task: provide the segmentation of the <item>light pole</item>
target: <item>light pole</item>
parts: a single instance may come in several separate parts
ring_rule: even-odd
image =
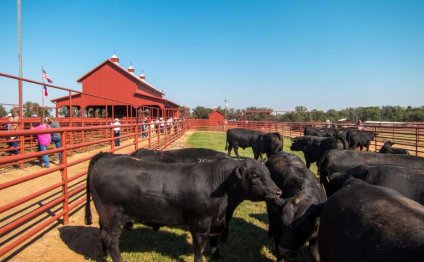
[[[226,116],[227,105],[227,101],[228,100],[224,99],[224,119],[227,119]]]

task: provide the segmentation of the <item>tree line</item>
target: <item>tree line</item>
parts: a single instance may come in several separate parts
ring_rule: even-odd
[[[248,107],[245,109],[236,109],[232,108],[226,109],[219,107],[217,109],[226,114],[228,120],[247,120],[251,121],[268,120],[288,122],[300,122],[323,121],[329,120],[333,122],[342,119],[346,119],[352,121],[362,120],[363,121],[379,121],[402,122],[417,122],[424,121],[424,106],[418,107],[406,106],[408,107],[396,106],[376,106],[349,108],[341,109],[343,110],[330,109],[326,111],[314,109],[309,111],[306,106],[296,106],[294,111],[280,114],[271,113],[272,109],[264,107]],[[198,106],[192,110],[192,118],[207,119],[209,114],[214,109],[200,106]]]

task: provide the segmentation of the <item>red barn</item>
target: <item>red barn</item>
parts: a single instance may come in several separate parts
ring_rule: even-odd
[[[85,114],[91,110],[101,109],[106,111],[106,117],[111,117],[136,116],[136,111],[142,107],[148,107],[152,109],[150,114],[154,117],[159,116],[177,116],[177,110],[173,111],[172,115],[165,115],[163,110],[172,108],[176,109],[180,106],[169,100],[165,99],[163,92],[147,82],[144,75],[136,76],[134,72],[134,68],[131,66],[126,69],[119,64],[119,58],[115,55],[113,55],[77,80],[78,83],[82,83],[82,89],[83,95],[77,94],[71,96],[71,105],[84,110]],[[69,108],[69,96],[66,96],[51,100],[56,104],[57,109],[63,106]]]
[[[223,121],[224,119],[224,114],[220,111],[218,109],[214,109],[210,114],[209,112],[208,118],[209,120],[214,121]]]

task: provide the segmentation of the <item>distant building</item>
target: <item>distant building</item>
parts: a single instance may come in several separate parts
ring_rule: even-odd
[[[143,107],[150,107],[154,109],[150,114],[154,117],[160,116],[169,117],[179,117],[177,110],[171,113],[173,115],[163,115],[163,109],[170,108],[178,108],[179,105],[163,97],[165,93],[147,82],[144,75],[136,76],[134,67],[130,66],[126,69],[119,64],[119,59],[115,54],[112,57],[106,60],[77,80],[77,82],[82,84],[82,92],[85,94],[75,94],[71,96],[72,107],[83,108],[86,116],[89,109],[98,109],[106,111],[106,116],[110,118],[129,116],[135,117],[137,110]],[[51,100],[56,104],[57,109],[63,106],[69,108],[69,95]],[[119,101],[114,101],[94,96],[98,96],[114,99]],[[84,95],[89,94],[93,96]]]
[[[209,120],[216,121],[223,121],[224,119],[224,114],[220,111],[218,109],[214,109],[210,114],[209,112],[208,118]]]

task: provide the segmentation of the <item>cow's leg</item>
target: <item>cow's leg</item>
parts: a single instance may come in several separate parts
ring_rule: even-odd
[[[107,247],[104,241],[103,242],[103,238],[101,238],[102,249],[104,257],[105,256],[107,256]],[[99,221],[100,235],[103,229],[103,224],[101,219],[99,217]]]
[[[122,260],[119,248],[119,239],[121,232],[121,226],[123,222],[123,216],[122,211],[115,207],[111,207],[113,208],[108,208],[107,212],[102,216],[100,218],[102,222],[101,233],[102,244],[103,242],[106,247],[107,251],[109,251],[109,254],[114,262],[118,262],[122,261]]]
[[[230,201],[226,209],[225,224],[224,228],[221,235],[221,241],[224,243],[226,243],[229,235],[229,223],[233,216],[234,212],[236,208],[242,201],[243,200],[234,199]]]
[[[231,156],[231,151],[233,147],[231,144],[229,144],[228,149],[228,156],[232,157]]]
[[[311,160],[310,159],[306,154],[305,157],[306,166],[309,170],[311,162]]]
[[[259,150],[258,150],[254,148],[253,147],[254,159],[257,160],[259,159],[260,156],[262,160],[262,157],[260,153],[259,154]]]
[[[225,228],[225,218],[223,215],[223,217],[214,222],[211,228],[209,235],[209,241],[211,249],[211,257],[212,259],[216,259],[220,258],[219,245],[219,241],[221,234]]]
[[[238,151],[238,147],[236,146],[234,146],[234,151],[236,155],[237,159],[241,159],[240,158]]]
[[[318,239],[316,235],[309,240],[309,248],[312,259],[312,261],[317,262],[321,261],[320,260],[318,245]]]
[[[203,261],[202,256],[206,246],[209,233],[211,227],[211,223],[210,219],[204,219],[202,220],[194,221],[194,222],[190,227],[191,232],[193,240],[195,254],[194,255],[194,262],[201,262]]]

